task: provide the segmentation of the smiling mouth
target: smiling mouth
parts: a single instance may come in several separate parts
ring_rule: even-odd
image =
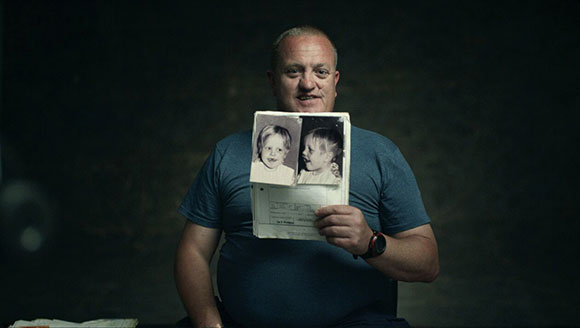
[[[315,96],[298,96],[297,98],[302,101],[314,99],[319,98]]]

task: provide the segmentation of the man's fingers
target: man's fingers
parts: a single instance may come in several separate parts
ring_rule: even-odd
[[[327,242],[331,244],[342,248],[346,248],[349,244],[350,246],[350,241],[348,238],[338,237],[326,237]]]
[[[334,226],[327,226],[320,229],[319,230],[320,234],[329,237],[351,238],[352,233],[351,232],[352,230],[347,226],[338,226],[332,225]]]
[[[319,229],[319,233],[325,237],[329,243],[342,248],[353,254],[360,254],[365,252],[368,244],[369,236],[372,232],[367,223],[362,212],[358,209],[354,207],[346,205],[332,205],[320,208],[313,213],[320,218],[315,222],[315,226]]]
[[[316,210],[315,210],[314,214],[319,217],[323,217],[334,214],[347,214],[351,213],[354,209],[350,206],[346,205],[332,205],[328,206],[322,207]]]
[[[346,226],[350,225],[350,221],[349,216],[341,215],[330,215],[321,218],[315,221],[315,226],[319,229],[321,229],[327,226]]]

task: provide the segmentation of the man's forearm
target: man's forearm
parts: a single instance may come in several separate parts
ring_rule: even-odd
[[[194,252],[189,252],[185,250],[179,249],[176,257],[175,268],[175,279],[178,292],[194,327],[222,327],[221,319],[215,303],[214,294],[209,264],[201,255]]]
[[[430,224],[426,224],[408,230],[397,233],[387,239],[387,247],[385,252],[376,258],[371,258],[366,261],[392,279],[403,281],[420,281],[429,282],[434,280],[438,275],[439,267],[437,243]],[[317,209],[314,214],[319,218],[315,223],[321,234],[325,236],[328,242],[343,249],[352,254],[357,255],[364,254],[367,250],[370,237],[373,233],[361,211],[353,206],[343,205],[332,205]]]
[[[367,262],[388,276],[395,280],[411,282],[431,282],[436,279],[439,273],[439,266],[437,244],[433,239],[420,235],[410,235],[397,238],[387,237],[387,249],[382,255],[375,258],[368,259]]]

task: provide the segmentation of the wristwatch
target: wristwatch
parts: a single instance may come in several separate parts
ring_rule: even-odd
[[[357,255],[353,255],[354,259],[356,259],[360,256],[361,258],[366,259],[378,256],[385,252],[387,246],[387,242],[385,237],[380,231],[373,230],[373,234],[370,239],[367,252],[361,255]]]

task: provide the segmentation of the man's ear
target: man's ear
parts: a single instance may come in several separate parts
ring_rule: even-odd
[[[337,90],[336,92],[338,82],[340,77],[340,74],[338,70],[336,70],[334,76],[335,93],[335,98],[337,95]]]

